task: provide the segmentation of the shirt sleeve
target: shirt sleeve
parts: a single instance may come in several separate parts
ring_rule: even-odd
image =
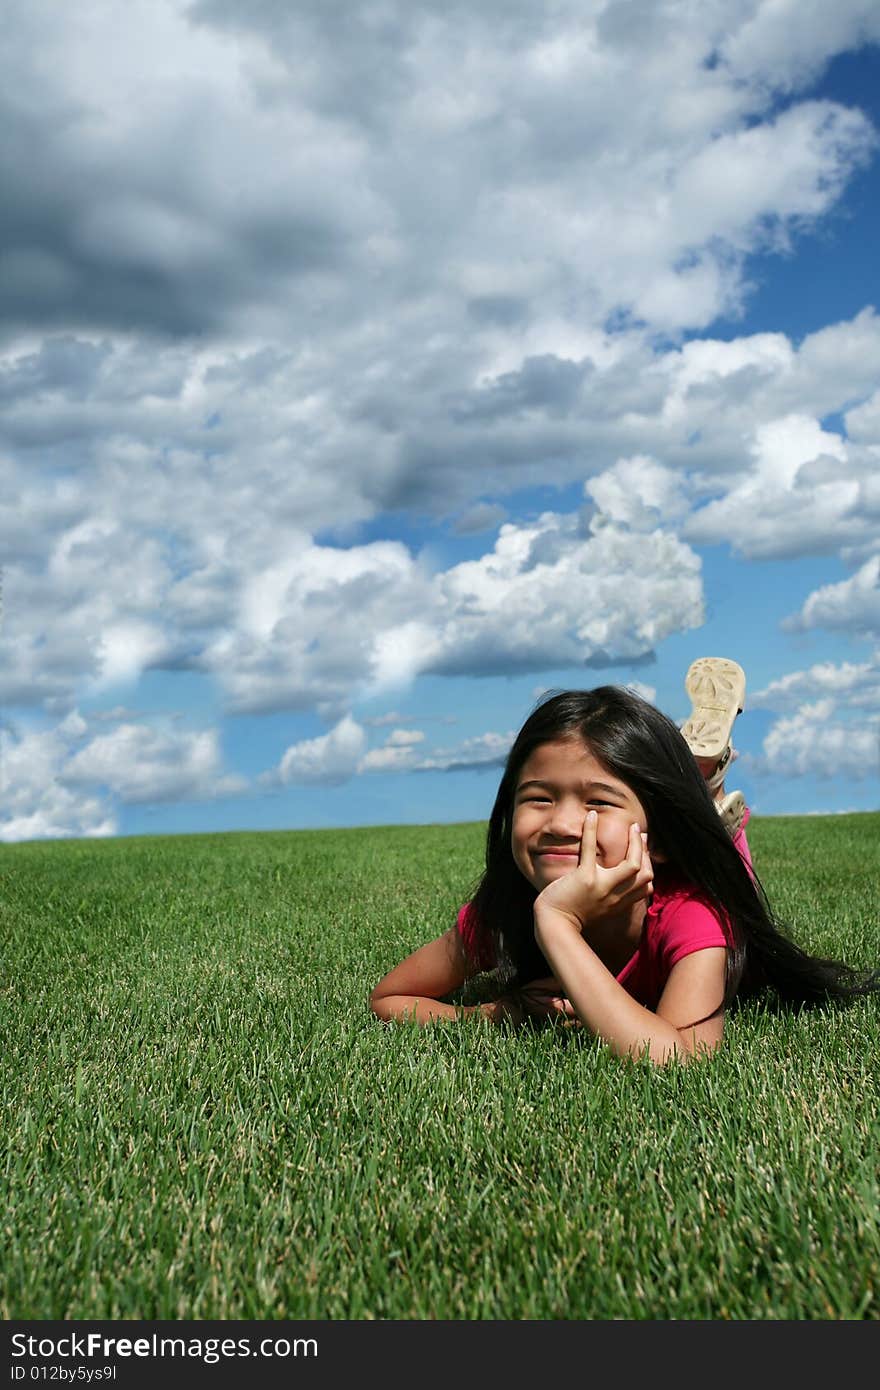
[[[715,947],[729,947],[731,942],[717,912],[706,903],[692,897],[682,897],[669,905],[660,922],[661,952],[666,974],[681,959],[699,950]]]
[[[459,910],[456,921],[456,925],[467,955],[469,959],[477,970],[487,970],[492,969],[495,963],[485,945],[481,949],[477,934],[478,920],[472,903],[467,903]]]

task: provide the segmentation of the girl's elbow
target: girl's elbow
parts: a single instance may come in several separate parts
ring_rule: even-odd
[[[386,1022],[389,1016],[386,1008],[387,997],[379,991],[381,987],[377,986],[371,992],[368,998],[368,1005],[370,1012]]]
[[[415,1014],[415,1001],[408,996],[383,990],[381,984],[369,995],[369,1008],[372,1014],[384,1022],[390,1022],[407,1016],[411,1013]]]

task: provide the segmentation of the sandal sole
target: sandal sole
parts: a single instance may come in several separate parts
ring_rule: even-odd
[[[691,714],[680,728],[694,756],[702,758],[720,758],[728,746],[733,725],[745,702],[745,673],[737,663],[727,658],[707,657],[694,660],[687,673],[684,686],[692,704]]]

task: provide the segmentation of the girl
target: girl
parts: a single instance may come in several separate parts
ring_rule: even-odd
[[[485,871],[472,901],[460,911],[455,926],[392,969],[371,992],[371,1009],[382,1019],[414,1017],[419,1023],[479,1014],[497,1023],[556,1017],[584,1026],[622,1056],[647,1053],[656,1063],[713,1051],[721,1041],[725,1009],[738,993],[771,985],[789,1005],[848,998],[880,989],[878,972],[862,974],[841,963],[810,956],[790,940],[774,917],[751,867],[742,827],[732,839],[686,739],[672,721],[628,689],[602,687],[553,695],[535,707],[512,746],[489,822]],[[442,1001],[471,975],[499,966],[508,991],[494,1002],[463,1007]]]

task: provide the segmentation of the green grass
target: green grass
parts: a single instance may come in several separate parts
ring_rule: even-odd
[[[792,1017],[749,1005],[730,1021],[720,1053],[692,1068],[620,1062],[587,1037],[558,1029],[514,1034],[483,1025],[385,1026],[367,1012],[370,986],[408,951],[447,926],[481,868],[482,825],[22,844],[0,849],[4,954],[2,980],[3,1194],[0,1314],[4,1319],[835,1319],[876,1318],[880,1309],[878,1002]],[[749,841],[771,899],[807,947],[867,966],[880,958],[876,901],[880,864],[880,814],[753,821]]]

